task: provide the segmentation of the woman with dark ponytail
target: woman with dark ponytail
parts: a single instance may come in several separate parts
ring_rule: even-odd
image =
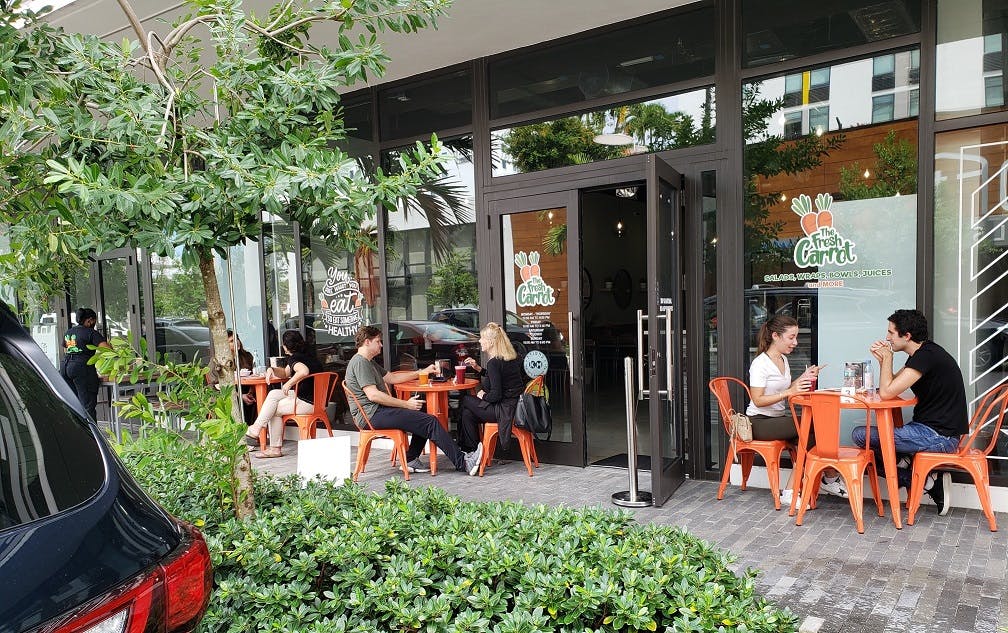
[[[103,335],[95,329],[97,318],[95,311],[89,308],[81,307],[76,311],[76,324],[67,330],[64,336],[64,347],[65,355],[63,368],[61,372],[75,391],[79,400],[92,419],[96,419],[96,403],[100,382],[95,366],[87,364],[95,352],[92,347],[110,347]]]
[[[261,428],[268,427],[269,447],[252,455],[257,458],[273,458],[282,456],[283,428],[282,414],[305,413],[312,411],[314,398],[314,378],[297,382],[302,378],[324,370],[317,357],[309,353],[308,346],[298,330],[287,330],[282,337],[282,346],[286,357],[283,362],[283,367],[267,368],[265,376],[267,383],[276,378],[284,380],[279,389],[273,390],[268,393],[255,421],[246,431],[245,440],[249,446],[258,446]],[[290,388],[298,382],[296,392]]]
[[[749,384],[751,399],[745,414],[751,419],[753,438],[757,440],[784,440],[791,444],[797,444],[798,431],[787,405],[787,398],[810,390],[812,379],[818,376],[819,367],[809,366],[797,379],[793,380],[787,357],[797,347],[799,324],[792,316],[775,315],[764,323],[758,334],[758,354],[751,364]],[[820,490],[838,496],[847,496],[836,470],[830,469],[823,476]],[[790,478],[782,494],[781,501],[790,505],[792,492]],[[814,444],[814,438],[810,438],[810,445]]]

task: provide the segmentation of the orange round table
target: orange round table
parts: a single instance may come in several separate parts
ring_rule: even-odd
[[[256,400],[257,413],[260,411],[267,394],[269,384],[280,384],[284,379],[275,378],[268,383],[267,382],[264,375],[258,374],[245,376],[239,376],[237,379],[241,386],[250,386],[254,388]]]
[[[421,385],[417,379],[395,384],[396,394],[400,399],[407,399],[415,393],[426,393],[426,411],[438,419],[444,429],[448,431],[448,392],[453,391],[471,391],[479,387],[482,383],[477,379],[468,377],[461,383],[457,383],[452,380],[444,382],[431,382]],[[430,460],[432,474],[437,474],[436,449],[435,443],[431,442]]]
[[[858,393],[868,404],[869,409],[874,413],[884,466],[884,475],[894,523],[897,529],[902,528],[894,434],[894,428],[903,426],[901,407],[916,405],[917,398],[902,399],[904,398],[882,399],[876,391],[871,393]],[[803,473],[806,447],[811,425],[811,407],[807,406],[810,401],[801,395],[791,397],[790,401],[803,407],[799,424],[798,454],[795,473]],[[793,491],[789,515],[794,517],[796,510],[796,504],[803,475],[792,477]],[[841,408],[861,408],[860,403],[841,403]]]

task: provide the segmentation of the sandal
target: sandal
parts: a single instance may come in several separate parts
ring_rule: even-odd
[[[244,434],[244,441],[247,446],[254,447],[259,447],[259,438],[251,436]]]
[[[270,448],[268,450],[255,452],[253,455],[254,458],[277,458],[283,456],[282,450]]]

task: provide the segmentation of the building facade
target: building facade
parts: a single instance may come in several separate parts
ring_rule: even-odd
[[[1008,127],[1003,74],[1008,27],[1002,3],[991,0],[851,0],[821,4],[778,0],[694,2],[505,52],[490,51],[449,66],[345,95],[346,149],[368,166],[395,169],[397,152],[436,133],[444,144],[445,174],[394,212],[379,211],[371,227],[377,248],[335,253],[307,228],[265,215],[263,240],[234,250],[218,268],[230,320],[260,364],[277,353],[276,332],[301,328],[327,366],[340,369],[353,353],[352,334],[361,323],[382,323],[389,368],[420,366],[437,358],[478,353],[474,333],[489,320],[504,323],[513,343],[545,371],[554,415],[554,432],[538,452],[545,462],[626,465],[626,367],[631,368],[639,454],[647,456],[657,501],[665,503],[683,477],[718,478],[727,440],[706,382],[715,375],[746,376],[760,325],[773,315],[789,314],[799,321],[800,344],[789,360],[797,375],[805,363],[827,364],[819,384],[839,385],[844,362],[869,360],[868,345],[885,336],[886,318],[896,308],[919,307],[930,318],[932,337],[959,360],[971,405],[1008,377]],[[154,333],[158,349],[186,359],[206,357],[210,339],[201,328],[197,273],[181,263],[126,251],[101,256],[75,295],[37,306],[31,324],[41,343],[66,323],[69,305],[96,304],[107,333]],[[991,458],[992,483],[1008,486],[1008,444],[999,441]]]

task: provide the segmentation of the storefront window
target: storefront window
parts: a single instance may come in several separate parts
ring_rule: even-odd
[[[663,151],[715,142],[714,88],[708,88],[643,102],[631,103],[529,125],[492,131],[492,173],[495,177],[607,160],[635,154]]]
[[[894,309],[916,306],[917,122],[909,113],[908,74],[897,72],[890,83],[889,68],[907,68],[912,60],[910,50],[830,67],[830,126],[824,131],[803,124],[800,136],[785,141],[785,111],[805,113],[808,103],[784,107],[785,78],[771,78],[743,86],[743,126],[746,131],[745,282],[745,322],[749,344],[745,354],[746,367],[756,354],[758,329],[769,319],[781,314],[798,320],[799,344],[788,360],[795,376],[809,363],[828,364],[821,375],[821,386],[839,386],[844,362],[867,360],[869,344],[884,335],[887,317]],[[878,117],[875,99],[881,92],[895,94],[882,126],[870,123]]]
[[[293,226],[281,217],[265,214],[263,222],[263,248],[265,265],[267,313],[266,334],[268,356],[280,356],[280,337],[283,329],[290,329],[287,324],[295,324],[293,329],[297,329],[297,317],[301,315],[296,273],[298,257],[295,251],[297,247],[297,238]]]
[[[971,408],[993,387],[1008,381],[1008,279],[1005,273],[1008,256],[1008,167],[1008,125],[1003,124],[936,135],[934,240],[935,246],[935,308],[931,320],[934,339],[956,357],[964,376]],[[1003,476],[1008,475],[1008,444],[1001,438],[991,456],[991,470]]]
[[[355,336],[361,326],[380,322],[380,278],[377,258],[374,249],[362,244],[352,253],[340,248],[333,247],[320,238],[302,233],[302,243],[308,246],[303,252],[302,269],[302,290],[305,306],[305,339],[327,371],[344,372],[347,362],[356,353]]]
[[[385,248],[390,342],[386,351],[392,369],[424,367],[437,358],[453,358],[461,352],[478,358],[479,302],[476,273],[476,241],[474,203],[474,177],[472,159],[472,136],[443,140],[446,162],[442,176],[421,186],[416,195],[400,204],[397,210],[386,214]],[[384,163],[387,170],[394,162],[395,151],[386,153]]]
[[[876,0],[851,0],[846,2],[806,3],[796,5],[794,0],[746,0],[742,4],[743,67],[754,67],[875,42],[920,32],[920,2],[908,0],[894,0],[883,2]],[[948,5],[958,5],[957,0],[948,0]]]
[[[936,77],[936,118],[941,119],[1005,110],[1005,89],[1003,76],[1006,63],[1006,48],[1005,43],[1008,27],[1004,15],[1004,3],[999,0],[939,0],[938,6]]]
[[[555,44],[490,62],[488,66],[490,89],[490,118],[494,119],[567,106],[574,111],[578,104],[606,97],[614,98],[618,95],[714,74],[715,56],[716,9],[712,6],[707,6],[565,42]]]
[[[248,242],[244,245],[232,247],[229,252],[229,258],[226,262],[215,257],[215,265],[227,326],[238,333],[241,343],[245,350],[253,355],[253,368],[263,368],[269,363],[265,345],[266,334],[263,320],[264,308],[261,297],[262,268],[259,262],[259,254],[256,242]]]
[[[210,333],[207,324],[208,316],[204,288],[197,262],[183,260],[180,247],[173,258],[151,255],[151,270],[154,310],[154,340],[157,352],[173,362],[189,362],[194,361],[204,364],[208,363],[212,354]],[[227,287],[221,286],[222,301],[227,311],[229,304]]]
[[[553,418],[553,430],[550,441],[572,441],[570,386],[568,311],[569,307],[567,255],[564,250],[553,251],[544,245],[544,236],[561,227],[566,235],[567,209],[560,207],[505,215],[501,217],[504,302],[508,320],[506,332],[519,353],[540,352],[545,366],[545,383],[550,392],[550,405]],[[581,282],[593,283],[589,277]]]

